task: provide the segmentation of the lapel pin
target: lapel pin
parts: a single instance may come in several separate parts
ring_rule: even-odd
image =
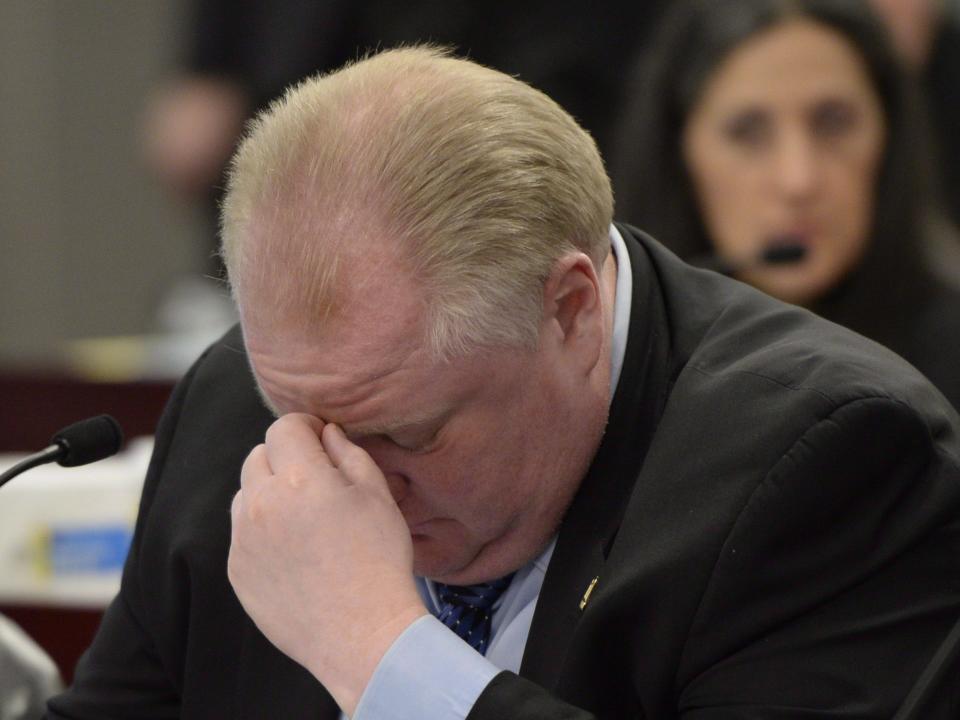
[[[598,577],[593,578],[585,592],[579,604],[579,608],[582,612],[588,603],[593,590],[599,579],[599,575]]]

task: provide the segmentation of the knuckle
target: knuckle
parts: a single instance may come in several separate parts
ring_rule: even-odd
[[[291,424],[291,415],[282,415],[267,428],[265,435],[265,441],[267,445],[275,442],[287,432],[288,428]]]
[[[289,485],[295,488],[299,488],[308,481],[312,473],[307,467],[301,464],[293,464],[284,470],[284,475]]]
[[[237,582],[239,573],[237,554],[232,545],[227,558],[227,577],[231,584],[235,586]]]
[[[306,415],[299,413],[288,413],[277,418],[268,428],[265,434],[265,441],[267,445],[275,443],[291,436],[296,437],[298,432],[305,422]]]
[[[255,463],[265,455],[266,451],[266,445],[263,443],[259,443],[251,450],[244,462],[244,465]]]
[[[247,521],[256,522],[260,517],[262,509],[262,503],[261,493],[253,493],[244,498],[242,508],[243,510],[242,515]]]
[[[369,454],[361,447],[357,445],[351,444],[344,450],[343,457],[343,462],[349,464],[352,466],[360,466],[371,462]]]
[[[266,462],[266,447],[263,443],[253,448],[242,463],[240,475],[240,481],[241,487],[247,487],[252,480],[262,476]]]
[[[363,457],[354,452],[350,452],[343,457],[339,467],[340,472],[349,477],[354,477],[368,473],[368,465]]]

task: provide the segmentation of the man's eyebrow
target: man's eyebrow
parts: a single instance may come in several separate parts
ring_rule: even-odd
[[[360,438],[381,435],[391,435],[403,430],[427,426],[436,422],[447,414],[443,412],[430,411],[399,418],[395,420],[365,424],[355,424],[347,423],[340,425],[344,432],[349,438]]]

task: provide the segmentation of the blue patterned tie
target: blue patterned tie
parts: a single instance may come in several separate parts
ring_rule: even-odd
[[[492,607],[509,584],[513,576],[511,575],[491,582],[467,586],[458,586],[435,583],[440,606],[437,618],[481,654],[485,654],[491,627],[491,615]]]

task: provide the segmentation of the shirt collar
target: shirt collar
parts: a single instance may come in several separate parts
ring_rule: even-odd
[[[617,387],[623,364],[627,340],[630,316],[632,292],[632,274],[629,256],[625,242],[616,227],[611,224],[609,232],[611,245],[617,264],[617,274],[615,294],[611,351],[611,376],[610,393],[612,398]]]

